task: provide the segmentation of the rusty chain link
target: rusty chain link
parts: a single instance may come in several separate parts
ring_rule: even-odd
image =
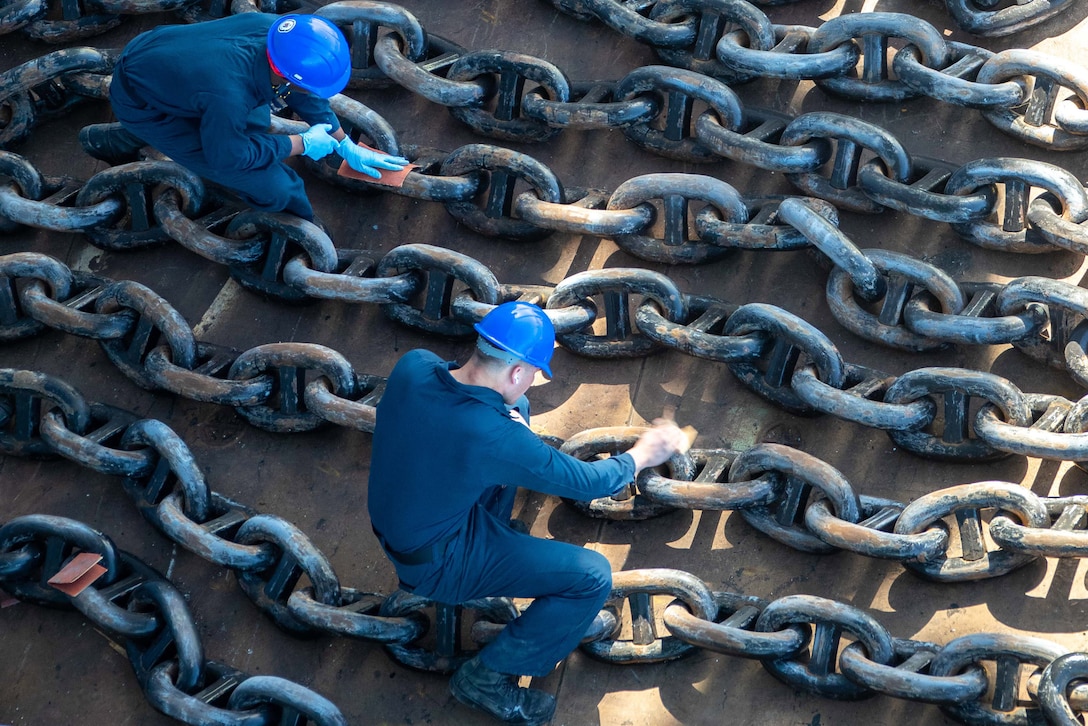
[[[615,573],[612,594],[581,645],[591,656],[615,665],[657,662],[683,657],[698,648],[761,661],[774,676],[801,691],[848,701],[877,693],[940,705],[953,717],[968,724],[1026,722],[1043,717],[1054,723],[1087,703],[1070,692],[1069,683],[1084,676],[1086,653],[1070,654],[1052,642],[1027,636],[981,633],[962,636],[945,645],[897,639],[868,614],[848,604],[808,595],[790,595],[771,601],[714,590],[692,574],[676,570],[643,569]],[[0,439],[5,454],[58,454],[95,471],[124,476],[124,488],[151,525],[194,554],[233,571],[246,595],[280,627],[294,634],[325,632],[380,643],[399,663],[422,670],[449,672],[468,657],[459,633],[465,612],[476,614],[470,637],[482,644],[519,613],[511,601],[497,597],[449,607],[398,591],[387,597],[342,586],[328,559],[301,530],[275,515],[260,514],[211,490],[186,444],[164,422],[122,414],[101,418],[102,405],[88,403],[69,384],[40,372],[0,370],[0,397],[15,399]],[[1088,542],[1083,529],[1088,497],[1039,497],[1014,483],[984,482],[935,491],[907,505],[857,495],[839,472],[814,457],[787,446],[765,443],[743,452],[693,450],[669,466],[671,474],[686,469],[686,480],[667,479],[654,470],[640,474],[637,497],[655,499],[663,508],[738,509],[747,521],[784,543],[813,552],[838,547],[869,555],[899,559],[923,576],[944,581],[998,576],[1038,556],[1088,556]],[[0,526],[0,585],[20,599],[52,605],[70,604],[124,644],[142,686],[155,707],[185,723],[204,724],[211,714],[224,719],[223,709],[200,698],[202,688],[236,712],[256,706],[265,718],[270,705],[318,724],[346,724],[332,703],[296,684],[265,676],[256,679],[205,659],[183,596],[156,572],[83,523],[34,514]],[[106,571],[101,583],[72,598],[40,584],[79,551],[101,553]],[[584,460],[631,443],[638,429],[585,431],[561,445]],[[948,557],[949,531],[931,524],[954,514],[959,524],[962,557]],[[987,553],[980,535],[982,509],[996,510],[989,533],[1005,549]],[[1031,703],[1018,702],[1019,684],[1042,672]],[[421,644],[432,616],[438,631],[435,646]],[[981,665],[998,662],[998,679],[993,685]],[[164,658],[163,637],[174,643],[173,658]],[[121,472],[114,464],[127,456],[134,463]],[[311,586],[296,588],[303,573]],[[853,640],[840,654],[844,634]]]
[[[137,557],[116,547],[111,538],[81,522],[61,517],[38,514],[18,517],[0,525],[0,587],[21,601],[78,610],[105,636],[125,649],[140,686],[151,704],[174,719],[197,726],[215,723],[261,724],[284,723],[311,723],[315,726],[347,726],[347,722],[334,704],[314,691],[292,681],[273,676],[253,676],[216,661],[206,660],[195,622],[182,593],[166,578]],[[78,554],[97,554],[105,571],[95,583],[73,596],[45,584]],[[34,375],[22,371],[17,377],[28,382]],[[64,385],[54,381],[44,385]]]
[[[430,54],[424,27],[407,11],[378,2],[334,3],[316,11],[350,30],[365,23],[364,43],[375,37],[382,26],[390,29],[356,65],[368,70],[377,67],[392,81],[434,102],[449,107],[454,116],[485,136],[523,141],[544,141],[563,128],[624,128],[630,139],[648,148],[663,147],[690,161],[716,160],[710,150],[676,134],[691,135],[682,125],[695,100],[705,102],[709,114],[733,132],[746,133],[759,124],[746,125],[729,86],[759,78],[811,80],[830,94],[864,102],[897,102],[922,96],[958,106],[979,109],[992,125],[1024,142],[1055,150],[1076,150],[1088,144],[1085,106],[1088,102],[1088,71],[1043,52],[1015,49],[998,52],[945,39],[937,28],[910,14],[873,12],[843,14],[817,28],[775,25],[760,9],[744,0],[694,0],[638,3],[650,19],[627,7],[622,12],[663,30],[665,35],[641,34],[626,25],[609,23],[610,8],[622,7],[616,0],[592,0],[602,20],[614,28],[654,47],[668,66],[638,69],[619,82],[571,83],[560,69],[545,60],[507,51],[471,51],[443,43],[440,63],[421,62]],[[667,114],[665,132],[651,131],[650,122]],[[906,41],[892,54],[891,40]],[[565,0],[552,0],[562,11]]]
[[[107,32],[121,23],[124,16],[174,11],[186,22],[198,22],[240,12],[260,11],[278,13],[296,10],[313,10],[316,6],[307,2],[256,2],[250,0],[161,0],[96,0],[85,7],[63,2],[56,9],[44,0],[21,0],[6,7],[0,18],[0,35],[19,30],[30,38],[54,43],[67,42]],[[599,19],[620,32],[670,50],[678,48],[705,62],[716,33],[700,28],[713,20],[720,27],[725,21],[721,16],[735,4],[735,0],[648,2],[638,3],[633,8],[616,0],[550,0],[562,12],[584,20]],[[1063,12],[1073,5],[1071,0],[1033,0],[1023,3],[972,2],[968,0],[945,0],[948,10],[958,25],[966,31],[985,36],[1007,35],[1029,28]],[[797,0],[758,0],[757,5],[771,6]],[[677,17],[698,10],[700,24],[689,18]]]
[[[748,36],[754,52],[774,50],[779,53],[825,53],[826,57],[808,59],[815,67],[834,68],[846,57],[851,67],[860,53],[887,49],[887,37],[869,37],[866,49],[844,49],[836,43],[832,50],[824,49],[818,39],[814,44],[812,28],[794,25],[785,26],[773,25],[757,6],[772,6],[785,3],[763,0],[750,3],[740,0],[648,0],[633,3],[620,0],[548,0],[557,9],[582,21],[599,21],[622,34],[652,46],[665,58],[677,65],[721,69],[728,61],[722,48],[723,38],[738,46]],[[982,36],[1004,36],[1025,30],[1069,9],[1072,3],[1029,0],[1021,3],[946,0],[946,5],[956,23],[965,31]],[[866,13],[872,20],[862,20],[857,16],[836,25],[836,31],[824,30],[824,42],[842,32],[842,26],[854,28],[869,26],[869,36],[881,25],[880,16],[899,15],[894,13]],[[923,23],[916,21],[916,26],[900,37],[913,39],[928,32]],[[868,58],[871,62],[870,75],[878,73],[879,58]],[[749,70],[738,64],[731,71]]]
[[[935,266],[900,253],[859,249],[837,228],[836,206],[853,211],[896,209],[950,224],[978,246],[1016,252],[1087,251],[1088,198],[1078,180],[1057,166],[1025,159],[980,159],[961,166],[911,156],[891,134],[855,118],[823,113],[791,117],[743,106],[729,87],[711,77],[731,45],[767,78],[784,62],[837,60],[842,68],[818,76],[826,91],[868,101],[920,92],[938,100],[969,98],[1002,131],[1052,150],[1082,149],[1085,134],[1081,72],[1025,50],[998,54],[928,36],[930,27],[914,18],[869,13],[875,27],[832,21],[817,29],[775,26],[747,2],[641,3],[657,26],[699,29],[699,49],[717,49],[689,70],[648,66],[615,83],[571,84],[557,67],[510,53],[474,53],[427,34],[407,11],[380,3],[335,3],[317,11],[372,42],[373,55],[352,73],[355,85],[393,81],[445,106],[480,134],[521,141],[554,136],[560,128],[622,128],[641,147],[688,161],[729,159],[782,172],[810,198],[748,199],[722,180],[690,174],[637,176],[611,192],[566,187],[547,167],[526,154],[476,143],[447,154],[401,144],[385,119],[344,95],[333,102],[347,129],[422,164],[397,193],[443,203],[454,217],[481,234],[532,240],[556,231],[612,237],[630,254],[664,263],[711,261],[733,248],[781,250],[812,246],[833,261],[826,297],[837,320],[857,335],[904,350],[1010,343],[1087,384],[1084,291],[1061,281],[1025,276],[1007,284],[956,282]],[[521,297],[547,308],[567,349],[597,358],[642,355],[668,348],[726,363],[743,384],[794,414],[827,413],[883,430],[914,454],[975,462],[1009,454],[1085,462],[1087,402],[1025,392],[994,374],[947,368],[922,368],[896,377],[846,362],[825,335],[800,318],[770,305],[737,305],[680,292],[667,277],[643,269],[582,272],[549,289],[502,283],[479,261],[430,245],[404,245],[380,260],[336,247],[320,228],[294,219],[245,210],[176,165],[155,160],[109,169],[86,183],[46,177],[17,153],[0,152],[0,225],[83,232],[98,247],[119,251],[170,240],[229,268],[241,286],[288,300],[315,298],[380,304],[392,319],[430,333],[462,335],[497,302]],[[868,615],[841,603],[796,595],[770,603],[712,590],[689,573],[651,570],[617,574],[614,596],[584,649],[612,663],[679,657],[697,646],[760,659],[775,676],[800,689],[835,699],[874,693],[944,704],[950,715],[968,723],[1070,722],[1088,703],[1071,685],[1088,674],[1086,657],[1036,639],[980,633],[942,646],[895,639]],[[325,558],[297,527],[211,492],[180,438],[164,425],[84,401],[63,383],[23,372],[0,442],[11,454],[59,453],[95,470],[120,476],[144,516],[174,541],[235,572],[245,592],[282,627],[294,633],[321,630],[382,642],[402,664],[446,672],[462,658],[455,636],[442,637],[435,652],[414,646],[432,607],[436,622],[457,623],[462,609],[342,587]],[[764,445],[745,453],[692,450],[690,474],[642,478],[627,501],[591,504],[627,516],[672,508],[731,509],[777,540],[811,552],[839,549],[902,561],[923,576],[944,581],[995,576],[1039,557],[1084,557],[1086,497],[1039,497],[1011,483],[987,482],[940,490],[907,505],[856,494],[842,475],[804,452]],[[261,346],[243,353],[203,343],[170,304],[142,285],[93,278],[39,254],[4,256],[0,340],[17,340],[49,327],[100,341],[115,366],[143,387],[235,407],[252,424],[274,431],[303,431],[328,422],[370,432],[384,378],[356,373],[337,351],[308,343]],[[35,125],[85,100],[105,97],[112,52],[76,48],[0,74],[0,103],[19,112],[0,133],[0,149],[20,141]],[[219,680],[239,674],[190,655],[185,662],[149,663],[140,683],[157,707],[173,716],[199,667]],[[149,588],[126,616],[112,609],[102,620],[132,624],[149,608],[165,611],[168,596]],[[517,614],[504,603],[468,603],[483,634]],[[227,708],[249,709],[290,688],[253,682]],[[911,41],[893,60],[898,87],[876,71],[892,37]],[[652,120],[684,118],[695,102],[710,108],[694,122],[654,133]],[[1042,671],[1035,703],[1018,705],[1015,694],[1033,669]],[[663,615],[672,637],[654,634],[653,597],[677,599]],[[321,178],[361,192],[374,186],[342,179],[328,166],[306,162]],[[618,641],[623,600],[629,603],[635,640]],[[956,520],[962,554],[952,558],[944,519]],[[668,62],[693,51],[686,41],[657,49]],[[188,5],[191,19],[222,16],[225,7]],[[25,571],[27,554],[0,561],[0,585],[7,569]],[[1000,682],[991,685],[978,665],[996,660]],[[769,27],[771,42],[760,52],[739,48],[764,37]],[[36,424],[29,399],[49,400]],[[858,641],[848,647],[834,660],[843,632]],[[848,80],[864,51],[867,72]],[[606,335],[590,332],[601,308]],[[1039,92],[1023,107],[1028,77]],[[857,169],[862,150],[875,157]],[[660,217],[664,234],[648,233]],[[303,574],[313,586],[294,590]],[[533,190],[512,195],[515,182]]]
[[[726,158],[785,173],[791,182],[807,193],[855,211],[879,211],[887,206],[953,224],[959,233],[976,244],[1015,251],[1045,251],[1056,245],[1083,250],[1085,235],[1080,225],[1088,216],[1083,188],[1058,166],[1021,159],[978,160],[962,167],[929,159],[913,160],[898,140],[876,126],[839,114],[818,112],[791,119],[764,109],[745,109],[732,89],[711,77],[683,69],[652,66],[638,69],[614,85],[617,97],[655,112],[634,125],[623,123],[631,140],[652,151],[691,161],[715,161]],[[444,202],[451,213],[480,233],[526,239],[558,229],[590,233],[591,227],[571,223],[573,214],[560,215],[546,205],[577,205],[590,195],[567,196],[551,171],[529,156],[493,147],[465,147],[442,160],[417,157],[424,167],[397,193]],[[1025,113],[1034,124],[1010,118],[1006,109],[997,125],[1029,142],[1053,149],[1080,149],[1088,135],[1079,134],[1081,107],[1088,102],[1088,83],[1068,70],[1054,71],[1056,60],[1010,59],[1017,72],[1002,87],[1008,89],[1007,108],[1021,108],[1028,74],[1035,73],[1032,101],[1054,111],[1062,127],[1050,134],[1039,111],[1029,106]],[[569,105],[569,83],[558,69],[538,59],[516,61],[510,69],[467,53],[440,70],[445,73],[467,67],[522,82],[497,85],[530,100],[548,92],[553,103]],[[388,23],[393,32],[381,37],[390,46],[410,28],[417,47],[426,37],[418,21],[403,9],[382,3],[360,2],[349,5],[335,3],[317,11],[344,25],[351,36],[362,26],[368,39]],[[535,120],[511,117],[470,123],[477,132],[503,139],[531,140],[537,131],[551,137],[561,117],[593,119],[587,127],[598,128],[609,114],[592,111],[592,102],[579,112],[550,113]],[[88,73],[73,73],[65,54],[92,48],[57,52],[0,76],[0,99]],[[400,148],[392,128],[379,116],[352,99],[338,95],[333,104],[352,133],[362,132],[391,153],[412,153]],[[473,87],[475,94],[427,91],[435,82],[417,80],[410,90],[466,113],[487,101],[487,84],[438,77],[432,68],[425,73],[457,88]],[[711,203],[701,215],[703,226],[714,205],[725,218],[731,214],[698,192],[688,195],[660,179],[626,208],[664,197]],[[355,189],[375,188],[371,183],[342,179],[326,164],[307,162],[325,179]],[[591,200],[587,204],[621,210],[619,190],[610,197]],[[517,206],[508,191],[519,178],[535,190],[518,195]],[[1004,189],[1006,214],[998,225],[990,221],[999,207],[998,189]],[[519,96],[495,101],[512,113],[525,105]],[[1062,81],[1077,91],[1077,98],[1057,103]],[[482,210],[466,200],[486,190],[491,203]],[[1026,204],[1033,186],[1048,190],[1050,195]],[[691,123],[691,106],[698,100],[709,108]],[[442,184],[430,174],[437,171],[464,183]],[[481,188],[481,177],[472,170],[492,171],[489,187]],[[674,230],[665,241],[665,248],[684,242]],[[655,131],[652,122],[668,116],[665,131]],[[858,170],[863,150],[877,155]],[[515,222],[514,213],[535,216],[534,222]],[[829,180],[816,171],[833,160]],[[381,67],[381,52],[362,65]],[[672,229],[686,210],[671,211]],[[524,80],[544,84],[525,93]],[[649,226],[650,219],[639,228],[620,236],[620,240]],[[704,261],[679,255],[668,261]],[[901,15],[899,27],[917,20]],[[566,216],[566,224],[554,221],[555,216]],[[548,68],[547,74],[525,68]],[[104,95],[100,84],[93,93]]]
[[[317,6],[305,0],[190,0],[92,0],[82,3],[64,1],[51,3],[46,0],[16,0],[0,8],[0,36],[17,31],[35,40],[50,43],[65,43],[103,34],[119,26],[126,16],[170,12],[174,12],[185,22],[199,22],[237,13],[257,11],[275,13],[289,12],[295,10],[314,10]]]
[[[735,304],[681,293],[668,277],[649,270],[621,268],[576,273],[553,287],[501,284],[483,264],[461,253],[428,244],[397,246],[377,262],[364,261],[373,278],[348,275],[346,284],[325,286],[327,292],[354,286],[346,300],[379,303],[391,319],[422,331],[447,336],[471,336],[472,325],[501,302],[519,298],[542,306],[556,324],[558,342],[576,354],[600,358],[637,357],[668,349],[725,364],[742,385],[797,416],[826,414],[884,431],[902,448],[921,456],[952,461],[987,461],[1011,454],[1088,463],[1088,395],[1075,402],[1053,394],[1025,392],[998,374],[957,368],[923,367],[897,376],[847,362],[827,336],[801,318],[777,306],[761,303]],[[115,367],[144,389],[169,391],[193,400],[231,406],[254,426],[277,432],[310,431],[328,422],[372,432],[374,410],[385,380],[381,375],[359,374],[340,352],[314,343],[266,344],[243,352],[199,341],[187,321],[164,299],[140,283],[79,276],[53,257],[27,252],[0,257],[0,339],[17,340],[53,328],[98,341]],[[944,316],[929,312],[931,322],[945,318],[972,322],[933,326],[957,343],[1012,343],[1031,355],[1068,370],[1084,386],[1086,292],[1074,285],[1046,278],[1028,277],[982,287],[983,303],[967,298],[954,282],[945,287],[956,302]],[[948,339],[924,339],[903,327],[893,327],[866,313],[872,334],[843,322],[858,334],[884,344],[892,331],[913,344],[896,347],[923,351]],[[885,284],[885,295],[902,303],[904,296],[890,293],[911,283],[896,276],[887,284],[879,272],[872,279]],[[887,270],[911,258],[870,250],[871,257]],[[605,312],[605,333],[591,332],[600,310]],[[1055,319],[1074,332],[1045,339],[1041,333],[1061,330]],[[843,238],[841,249],[870,261]],[[328,244],[329,261],[343,258]],[[828,294],[841,281],[832,273]],[[423,296],[413,305],[403,301],[418,293]],[[303,268],[304,254],[291,261]]]

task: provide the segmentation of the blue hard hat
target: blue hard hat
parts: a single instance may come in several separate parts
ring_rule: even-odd
[[[554,351],[555,331],[551,321],[540,307],[524,302],[507,302],[496,307],[474,326],[481,337],[493,346],[539,368],[551,379],[552,373],[549,364]]]
[[[275,70],[292,83],[320,97],[328,98],[345,89],[351,74],[349,43],[338,27],[326,18],[313,15],[288,14],[277,19],[270,27],[267,37],[268,56]]]

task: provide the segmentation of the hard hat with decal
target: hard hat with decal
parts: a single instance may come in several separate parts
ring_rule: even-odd
[[[524,302],[507,302],[496,307],[474,326],[481,339],[492,346],[540,369],[551,379],[552,373],[549,365],[554,351],[555,331],[551,321],[540,307]]]
[[[342,91],[347,85],[351,72],[349,45],[344,35],[335,24],[323,17],[312,15],[287,14],[277,19],[270,27],[267,38],[268,58],[274,70],[292,83],[320,97],[328,98]]]

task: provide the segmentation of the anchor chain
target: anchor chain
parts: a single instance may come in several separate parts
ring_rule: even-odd
[[[116,547],[111,538],[78,520],[40,514],[20,516],[0,525],[0,587],[22,601],[80,611],[104,635],[124,649],[146,698],[155,708],[181,722],[201,726],[212,723],[242,723],[254,726],[277,723],[310,723],[316,726],[347,726],[347,721],[331,701],[301,684],[275,676],[253,676],[222,663],[206,659],[195,621],[183,595],[173,584],[141,559]],[[78,554],[97,555],[103,571],[99,579],[73,596],[45,584]]]
[[[501,285],[483,264],[457,252],[429,245],[411,244],[393,248],[378,264],[370,302],[379,302],[392,319],[423,331],[448,336],[471,336],[472,326],[498,304],[514,298],[541,305],[556,324],[558,342],[577,354],[598,358],[637,357],[668,349],[724,363],[742,384],[786,411],[799,415],[827,414],[886,432],[898,445],[916,455],[951,461],[988,461],[1011,454],[1088,463],[1088,395],[1074,402],[1057,395],[1027,393],[997,374],[958,368],[924,367],[896,376],[845,361],[839,349],[819,330],[782,308],[762,303],[739,305],[681,293],[667,276],[647,270],[618,268],[577,273],[554,287]],[[339,351],[315,343],[274,343],[242,351],[203,342],[169,302],[138,282],[81,278],[55,258],[31,252],[0,256],[0,314],[0,339],[17,340],[53,328],[98,341],[115,367],[144,389],[169,391],[193,400],[231,406],[255,427],[278,432],[305,432],[330,423],[373,432],[376,403],[384,388],[384,376],[358,372]],[[1084,384],[1085,343],[1077,336],[1038,337],[1045,323],[1073,309],[1065,321],[1080,332],[1088,307],[1088,292],[1064,282],[1031,277],[1014,279],[1004,287],[984,286],[984,306],[972,297],[970,317],[960,312],[945,316],[973,320],[975,327],[956,325],[955,343],[1009,342],[1068,371]],[[426,272],[425,300],[416,308],[391,295],[382,302],[375,291],[390,281],[419,281]],[[977,334],[987,320],[994,320],[989,332],[1012,331],[1012,338],[1001,341]],[[606,334],[589,333],[600,309],[606,310]],[[985,310],[1007,313],[1004,317],[982,318]],[[635,306],[635,328],[627,322]],[[465,285],[454,296],[455,282]]]
[[[1023,277],[1006,284],[958,283],[935,266],[899,253],[858,248],[838,230],[835,206],[856,211],[891,208],[948,223],[973,245],[1015,252],[1083,252],[1088,201],[1077,179],[1054,165],[1022,159],[980,159],[961,166],[913,157],[883,129],[835,113],[790,117],[744,106],[726,84],[696,72],[660,67],[639,68],[617,83],[573,84],[553,65],[507,52],[471,53],[442,39],[428,39],[413,17],[377,3],[336,3],[317,11],[353,28],[353,43],[376,39],[369,76],[355,69],[353,84],[383,83],[382,74],[444,106],[482,134],[521,141],[553,137],[559,127],[622,128],[641,146],[687,160],[732,158],[707,141],[722,129],[742,138],[734,160],[782,172],[810,198],[748,199],[721,180],[690,174],[636,176],[612,192],[566,187],[546,166],[521,153],[476,143],[447,154],[404,145],[381,117],[343,95],[333,102],[350,131],[423,163],[401,193],[443,203],[456,218],[481,234],[531,240],[555,231],[612,237],[629,253],[664,264],[718,260],[730,247],[785,250],[811,246],[833,262],[826,295],[836,320],[856,334],[903,350],[932,350],[945,344],[1012,344],[1087,384],[1081,288],[1045,278]],[[740,381],[788,412],[828,413],[887,431],[899,446],[930,457],[977,462],[1011,454],[1084,462],[1084,402],[1028,393],[996,375],[952,368],[924,368],[896,377],[846,362],[824,334],[774,305],[740,305],[683,293],[664,275],[640,269],[581,272],[552,288],[506,284],[472,258],[424,244],[399,247],[380,261],[336,247],[321,228],[244,209],[171,163],[154,160],[110,169],[86,183],[45,177],[20,156],[0,151],[0,211],[0,225],[83,232],[102,249],[121,250],[172,240],[229,268],[241,286],[286,300],[331,299],[379,304],[396,321],[434,334],[465,334],[495,303],[521,297],[547,309],[568,349],[598,358],[643,355],[670,347],[727,364]],[[677,630],[660,639],[655,633],[654,597],[666,598],[665,623],[691,617],[705,630],[730,621],[728,638],[742,637],[775,676],[800,689],[838,699],[876,692],[944,704],[951,716],[972,724],[1062,718],[1085,705],[1069,684],[1084,676],[1083,658],[1045,641],[978,633],[942,646],[894,639],[866,614],[843,604],[797,595],[752,609],[743,595],[716,592],[687,572],[619,572],[616,588],[584,648],[611,663],[678,658],[703,644]],[[211,492],[180,438],[162,424],[85,402],[67,385],[20,371],[10,376],[18,391],[3,409],[11,454],[83,456],[95,470],[120,476],[142,513],[172,539],[186,538],[198,554],[234,570],[247,595],[289,632],[336,632],[381,642],[404,664],[448,672],[464,655],[455,636],[463,610],[343,587],[320,551],[294,525]],[[641,479],[624,500],[589,506],[654,513],[674,508],[737,509],[750,524],[794,546],[904,559],[925,578],[955,580],[999,575],[1038,557],[1083,557],[1084,497],[1041,497],[1008,482],[983,482],[934,492],[908,505],[856,494],[843,476],[812,456],[762,447],[745,453],[692,450],[690,465]],[[312,344],[269,344],[243,353],[201,342],[170,304],[137,282],[96,279],[39,255],[4,257],[3,334],[16,341],[50,327],[100,341],[114,365],[141,386],[235,407],[252,424],[275,431],[303,431],[329,422],[371,432],[384,378],[358,374],[338,351]],[[923,89],[969,87],[995,127],[1050,150],[1082,148],[1080,73],[1024,50],[998,54],[929,37],[930,26],[886,13],[805,30],[773,51],[794,61],[847,58],[841,69],[817,79],[826,91],[864,100],[899,99]],[[20,133],[86,99],[104,99],[111,53],[91,50],[0,75],[0,103],[26,106]],[[149,587],[127,614],[100,616],[146,631],[148,609],[173,618],[169,596]],[[191,683],[201,660],[189,652],[175,663],[148,665],[148,683]],[[491,633],[515,614],[506,602],[465,604],[480,614],[472,635]],[[700,34],[703,49],[745,41],[719,18]],[[665,26],[688,11],[726,3],[668,2],[649,12]],[[238,710],[268,704],[267,684],[254,682],[229,702]],[[414,646],[431,607],[443,633],[434,652]],[[893,37],[911,41],[893,57],[898,86],[879,72]],[[1018,704],[1019,683],[1042,669],[1036,701]],[[730,2],[736,25],[759,26],[760,10]],[[317,175],[360,192],[372,189],[306,162]],[[949,555],[949,534],[934,523],[955,520],[963,554]],[[989,685],[978,664],[996,661],[999,683]],[[606,336],[590,333],[599,308],[607,314]],[[761,70],[778,68],[781,60],[759,51]],[[843,632],[857,641],[842,651],[836,672],[835,656]],[[674,124],[663,134],[650,133],[662,113]],[[1028,76],[1038,91],[1026,105],[1022,90]],[[693,103],[711,108],[691,126]],[[666,230],[659,239],[647,233],[659,217]],[[19,554],[6,567],[21,570],[29,555]],[[694,69],[714,75],[714,59]],[[133,664],[149,658],[137,644]],[[830,181],[815,172],[831,162]],[[426,291],[422,310],[408,303]],[[862,151],[875,157],[857,171]],[[294,590],[303,574],[313,586]],[[532,188],[515,197],[515,182]]]
[[[1069,683],[1084,676],[1085,653],[1070,653],[1050,640],[1018,635],[973,633],[943,645],[895,638],[869,614],[851,605],[815,596],[789,595],[769,602],[735,593],[715,591],[697,577],[681,570],[643,569],[615,573],[612,593],[581,646],[589,655],[614,665],[672,661],[700,648],[759,661],[777,678],[801,691],[848,701],[877,693],[940,705],[950,716],[970,725],[1044,718],[1056,724],[1084,702],[1070,695]],[[398,662],[418,669],[449,672],[470,656],[459,639],[465,610],[479,613],[470,635],[477,644],[485,643],[519,612],[508,599],[492,598],[450,607],[399,591],[387,597],[342,586],[327,559],[303,532],[276,515],[258,514],[211,491],[183,441],[161,421],[144,419],[121,426],[118,419],[67,437],[85,442],[76,449],[60,445],[54,451],[94,470],[119,474],[101,465],[103,452],[142,455],[147,476],[126,476],[124,486],[150,524],[186,549],[234,571],[245,594],[280,627],[296,635],[320,631],[381,643]],[[1082,528],[1088,497],[1040,498],[1018,485],[989,482],[944,489],[904,506],[857,495],[839,473],[813,457],[786,446],[765,443],[733,457],[724,487],[716,484],[733,452],[689,452],[716,481],[667,481],[654,471],[640,477],[646,497],[658,490],[673,495],[669,503],[723,510],[728,500],[749,502],[742,515],[777,504],[778,513],[796,519],[799,487],[821,492],[809,505],[804,520],[826,542],[863,542],[878,556],[890,556],[895,547],[924,574],[939,581],[999,575],[1035,556],[1088,556]],[[124,644],[142,686],[157,709],[188,723],[208,723],[209,713],[224,718],[223,707],[201,700],[201,693],[213,694],[235,712],[254,707],[265,717],[269,705],[319,724],[346,724],[332,703],[296,684],[270,677],[249,678],[228,667],[205,661],[182,595],[147,565],[114,547],[111,540],[78,521],[32,514],[0,526],[0,584],[21,599],[53,605],[70,603]],[[5,395],[38,396],[40,424],[27,435],[50,443],[46,420],[58,424],[60,403],[42,393],[64,390],[71,410],[101,410],[58,379],[30,371],[3,371]],[[76,552],[95,552],[106,562],[102,583],[72,598],[39,585]],[[954,512],[960,525],[963,556],[954,562],[943,553],[949,540],[947,529],[922,529]],[[992,537],[1016,550],[979,554],[979,509],[997,510],[989,526]],[[602,433],[598,447],[586,431],[577,447],[587,459],[620,442],[614,434]],[[779,516],[764,519],[778,528],[768,533],[789,544],[801,537]],[[419,643],[433,607],[438,642],[430,648]],[[1029,703],[1019,702],[1020,683],[1039,675],[1039,684]],[[993,685],[981,664],[995,661],[998,676]],[[295,590],[303,572],[312,586]],[[844,634],[854,641],[839,652]],[[1060,523],[1048,528],[1052,513]]]

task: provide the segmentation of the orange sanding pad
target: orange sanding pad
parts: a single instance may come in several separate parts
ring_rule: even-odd
[[[345,159],[338,170],[338,176],[365,181],[375,184],[393,187],[401,187],[408,174],[419,166],[411,163],[398,171],[379,169],[381,176],[377,179],[352,169]],[[358,141],[358,146],[380,153],[387,153]]]
[[[70,596],[74,597],[91,585],[103,574],[107,572],[107,568],[97,564],[103,558],[99,553],[83,552],[77,555],[52,577],[47,582],[55,588]]]

